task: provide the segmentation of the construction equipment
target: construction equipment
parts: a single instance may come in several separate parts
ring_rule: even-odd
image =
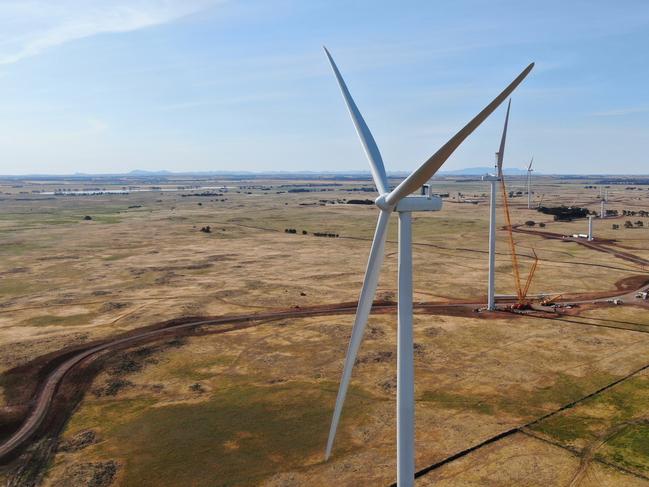
[[[564,295],[563,294],[559,294],[552,297],[549,297],[542,300],[540,304],[543,306],[550,306],[554,304],[556,300],[557,300]]]
[[[522,294],[524,298],[527,296],[530,286],[538,264],[538,257],[534,249],[532,249],[532,252],[534,256],[534,260],[530,269]]]
[[[501,174],[501,185],[503,201],[503,205],[506,222],[506,227],[511,256],[516,289],[519,303],[522,301],[522,290],[520,282],[520,275],[518,262],[512,228],[509,206],[508,198],[504,176],[505,175]]]
[[[524,286],[521,285],[521,281],[518,258],[516,251],[516,246],[514,240],[506,185],[504,176],[501,171],[500,177],[503,200],[503,205],[506,222],[506,229],[508,233],[508,240],[511,254],[514,277],[517,294],[517,303],[511,308],[520,310],[525,309],[529,309],[530,304],[526,297],[538,264],[538,257],[533,249],[534,261],[531,267]]]
[[[526,281],[525,286],[521,285],[520,274],[518,260],[511,221],[508,197],[504,174],[502,169],[508,125],[511,103],[511,98],[508,105],[499,149],[496,155],[496,163],[498,174],[498,178],[500,179],[503,199],[503,206],[507,225],[506,227],[512,260],[512,264],[517,295],[517,303],[512,306],[512,309],[522,310],[530,308],[530,304],[526,299],[527,293],[531,284],[534,273],[538,264],[538,257],[533,249],[534,260]]]

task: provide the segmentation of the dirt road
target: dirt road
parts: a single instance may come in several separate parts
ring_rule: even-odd
[[[597,239],[590,241],[584,238],[578,238],[553,232],[536,230],[529,228],[522,228],[522,225],[513,225],[511,230],[515,232],[540,236],[547,239],[559,240],[573,242],[597,251],[608,253],[616,257],[635,264],[644,270],[646,266],[649,266],[649,261],[640,257],[634,255],[628,252],[623,252],[612,247],[616,245],[615,240],[605,239]]]
[[[109,352],[128,348],[164,338],[172,338],[199,333],[196,329],[219,326],[224,327],[221,332],[225,332],[265,323],[270,320],[316,316],[350,314],[356,311],[356,301],[329,305],[287,309],[270,312],[199,319],[178,323],[171,321],[168,325],[164,323],[150,329],[103,341],[89,346],[75,353],[68,359],[53,367],[36,389],[38,393],[29,401],[34,405],[18,429],[0,444],[0,461],[13,457],[14,453],[30,442],[47,415],[58,388],[64,378],[75,366]],[[419,303],[415,305],[416,312],[432,314],[471,315],[477,303]],[[396,313],[396,303],[376,301],[373,308],[373,313]],[[53,356],[49,362],[56,362],[57,357]],[[62,350],[62,354],[70,351]]]
[[[355,313],[357,302],[348,302],[329,305],[324,305],[300,308],[299,307],[271,312],[198,319],[178,323],[174,321],[156,325],[145,330],[93,344],[72,354],[70,358],[53,367],[36,389],[36,395],[29,401],[34,405],[18,429],[0,444],[0,461],[13,458],[15,453],[31,442],[49,412],[51,404],[64,377],[74,368],[82,363],[96,358],[108,352],[112,352],[154,341],[163,338],[174,338],[199,333],[201,328],[223,327],[219,332],[226,332],[265,323],[271,320],[317,316],[328,316]],[[502,312],[476,314],[474,310],[485,302],[481,301],[472,302],[419,302],[414,305],[415,312],[422,314],[481,317],[486,318],[502,317]],[[398,305],[394,302],[376,301],[371,313],[395,313]],[[615,296],[620,294],[620,290],[603,293]],[[54,355],[49,362],[56,362]],[[629,292],[625,290],[624,297]]]

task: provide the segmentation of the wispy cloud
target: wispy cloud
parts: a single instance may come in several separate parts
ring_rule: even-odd
[[[103,33],[127,32],[166,23],[197,12],[222,1],[222,0],[66,0],[56,2],[39,0],[0,1],[0,64],[10,64],[71,41]]]
[[[591,113],[591,116],[598,117],[614,117],[630,115],[638,114],[647,113],[649,112],[649,107],[645,106],[641,107],[632,107],[616,109]]]
[[[238,96],[232,96],[227,98],[211,99],[203,99],[187,101],[163,105],[158,107],[162,111],[170,111],[190,109],[213,106],[235,106],[251,104],[257,104],[265,102],[270,102],[289,98],[293,95],[288,92],[269,92],[265,93],[261,93]]]

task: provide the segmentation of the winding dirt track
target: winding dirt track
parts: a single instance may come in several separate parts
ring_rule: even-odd
[[[258,325],[279,319],[348,314],[353,314],[356,310],[357,302],[350,302],[330,305],[297,308],[261,313],[198,319],[180,323],[170,322],[157,328],[103,341],[79,351],[53,369],[44,379],[37,389],[37,393],[30,401],[34,405],[18,429],[0,444],[0,461],[13,458],[17,452],[31,442],[48,414],[58,388],[64,378],[75,366],[110,352],[144,344],[163,338],[176,337],[200,333],[200,328],[220,326],[219,332],[227,332]],[[475,308],[481,306],[482,302],[416,302],[413,309],[420,314],[467,316],[476,316],[474,312]],[[396,313],[397,304],[392,302],[376,301],[371,309],[374,314]],[[481,318],[494,318],[503,316],[504,312],[482,313]],[[618,296],[620,291],[606,292],[606,296]]]
[[[30,442],[46,417],[59,386],[66,375],[77,365],[106,353],[139,345],[162,338],[177,337],[195,333],[198,328],[231,325],[231,327],[219,331],[225,332],[257,325],[278,319],[351,314],[356,311],[357,302],[350,302],[330,305],[324,305],[241,315],[197,319],[182,323],[172,322],[162,324],[157,328],[137,333],[102,341],[79,351],[53,369],[45,378],[37,389],[37,394],[29,401],[34,405],[18,429],[0,444],[0,461],[13,457],[16,452]],[[437,314],[464,315],[471,314],[476,304],[458,302],[454,303],[415,303],[415,310],[420,313]],[[396,313],[396,303],[376,301],[372,309],[373,313]]]
[[[91,344],[73,351],[69,349],[57,357],[70,356],[59,364],[54,366],[41,380],[29,402],[32,406],[18,428],[0,443],[0,463],[10,460],[21,450],[36,438],[36,434],[51,410],[52,404],[63,380],[75,367],[98,358],[105,354],[167,337],[176,337],[199,333],[201,328],[218,326],[220,333],[257,325],[273,320],[314,316],[326,316],[355,313],[357,302],[342,303],[231,316],[177,320],[159,324]],[[419,313],[447,315],[475,316],[474,309],[484,303],[484,299],[475,302],[459,301],[415,303],[414,310]],[[604,242],[588,242],[582,239],[567,238],[560,234],[514,227],[513,231],[537,235],[545,238],[569,240],[596,250],[609,253],[616,257],[642,266],[649,265],[649,261],[626,252],[622,252],[605,245]],[[584,301],[619,296],[628,296],[637,289],[630,289],[628,285],[624,290],[610,291],[580,296]],[[373,313],[396,313],[396,302],[376,301],[372,309]],[[423,474],[473,450],[481,445],[457,454],[435,465],[419,471],[418,476]],[[479,316],[484,318],[502,316],[500,313],[485,313]],[[637,280],[635,284],[638,289],[646,286],[646,280]],[[488,443],[496,441],[503,435],[499,435],[486,441]],[[614,241],[605,241],[607,245],[615,245]],[[511,432],[504,432],[506,437]],[[55,363],[51,356],[50,361]]]
[[[526,228],[521,228],[521,225],[512,225],[512,231],[519,233],[534,235],[540,236],[547,239],[559,240],[573,242],[597,251],[608,253],[616,257],[638,265],[644,270],[645,266],[649,266],[649,260],[636,256],[628,252],[623,252],[611,247],[617,245],[615,241],[610,239],[597,239],[590,241],[583,238],[577,238],[553,232],[537,230]]]

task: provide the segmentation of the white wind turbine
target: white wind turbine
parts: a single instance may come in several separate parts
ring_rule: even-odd
[[[528,206],[527,204],[528,209],[531,209],[531,196],[532,194],[531,189],[532,171],[533,173],[532,166],[534,158],[535,157],[532,157],[527,170],[527,182],[528,202]]]
[[[411,195],[429,180],[462,142],[504,101],[532,70],[534,62],[521,72],[496,98],[417,169],[391,191],[380,152],[370,131],[352,98],[342,77],[329,52],[324,49],[336,77],[344,99],[369,162],[373,179],[379,194],[375,202],[380,211],[359,300],[334,411],[327,444],[325,458],[329,459],[353,367],[372,305],[384,256],[384,249],[389,218],[393,210],[399,214],[398,281],[397,396],[397,483],[399,487],[409,487],[414,485],[414,385],[412,264],[411,233],[411,212],[416,211],[433,211],[441,209],[441,199],[430,195],[416,196]]]
[[[511,106],[511,98],[508,103],[504,125],[498,152],[495,153],[496,159],[495,170],[495,174],[487,174],[481,178],[490,182],[490,212],[489,235],[489,257],[488,280],[488,293],[487,308],[490,312],[495,310],[495,251],[496,225],[496,194],[497,190],[496,186],[497,182],[502,180],[503,175],[502,170],[509,115]]]

